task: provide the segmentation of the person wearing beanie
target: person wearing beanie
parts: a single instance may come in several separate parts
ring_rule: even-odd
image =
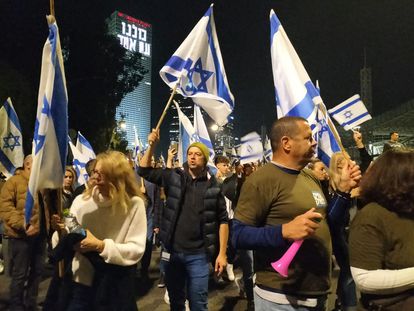
[[[204,144],[197,142],[190,145],[186,152],[187,161],[183,164],[183,168],[165,169],[151,167],[151,159],[159,139],[159,130],[154,130],[148,135],[149,146],[141,160],[138,174],[145,179],[160,186],[164,186],[166,198],[166,205],[163,210],[159,234],[160,240],[164,246],[166,251],[162,258],[170,258],[165,274],[171,310],[185,310],[185,300],[188,299],[191,310],[207,310],[208,296],[209,263],[213,262],[216,274],[220,275],[226,266],[227,262],[226,252],[229,228],[225,200],[216,178],[210,174],[207,165],[209,157],[209,149]]]

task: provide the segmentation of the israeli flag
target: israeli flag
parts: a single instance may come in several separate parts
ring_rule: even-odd
[[[179,121],[179,139],[178,146],[177,157],[181,166],[187,161],[187,156],[186,152],[188,148],[193,142],[197,142],[198,140],[194,127],[191,122],[188,118],[181,110],[179,106],[176,101],[173,101],[176,107],[178,115]]]
[[[270,162],[272,159],[273,154],[271,146],[271,144],[270,140],[266,134],[264,146],[264,159],[268,162]]]
[[[38,190],[46,188],[57,188],[62,187],[66,162],[68,139],[68,101],[62,54],[59,37],[58,28],[53,16],[48,16],[49,30],[49,35],[44,46],[43,52],[37,111],[34,134],[32,152],[33,160],[29,182],[25,208],[25,220],[27,224],[30,221],[32,210],[37,194]]]
[[[263,159],[263,147],[260,136],[257,132],[251,132],[241,138],[240,155],[240,163],[242,164],[260,161]]]
[[[73,157],[73,166],[76,172],[78,177],[77,181],[79,185],[82,185],[86,183],[89,177],[89,176],[86,170],[86,165],[89,160],[91,160],[91,158],[89,158],[88,154],[83,154],[69,139],[69,144]]]
[[[325,164],[329,166],[330,156],[334,153],[340,151],[339,143],[335,137],[337,133],[330,119],[318,90],[311,81],[302,63],[275,13],[272,9],[270,13],[271,41],[271,50],[272,66],[276,96],[277,110],[277,114],[279,118],[286,116],[299,116],[307,119],[311,127],[315,139],[318,143],[318,156]]]
[[[181,94],[185,97],[192,97],[193,101],[207,112],[214,121],[220,126],[224,125],[228,122],[227,118],[234,109],[234,98],[229,88],[216,32],[213,14],[213,6],[212,4],[205,14],[177,50],[160,71],[161,77],[168,86],[172,89],[178,82],[177,92]]]
[[[373,118],[371,116],[368,112],[359,95],[357,94],[350,98],[333,108],[328,111],[331,116],[347,131]]]
[[[92,159],[96,159],[96,155],[91,145],[85,137],[78,131],[77,141],[76,143],[76,147],[81,153],[83,155],[88,158],[88,161]]]
[[[24,155],[23,148],[23,141],[20,124],[10,98],[8,98],[0,110],[0,170],[7,178],[13,176],[17,167],[23,166]]]
[[[197,140],[205,145],[209,148],[209,156],[208,167],[209,165],[211,171],[213,172],[217,171],[213,161],[215,154],[212,142],[211,141],[203,116],[200,108],[198,105],[194,105],[194,127],[196,136],[195,136]]]

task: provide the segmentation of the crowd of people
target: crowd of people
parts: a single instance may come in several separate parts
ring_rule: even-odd
[[[148,136],[149,146],[137,163],[133,163],[122,153],[115,151],[101,153],[87,164],[88,182],[76,188],[77,173],[71,167],[67,167],[61,189],[44,189],[38,193],[31,219],[24,220],[24,208],[32,161],[32,156],[25,157],[23,169],[5,182],[0,193],[0,217],[4,225],[3,245],[7,244],[6,271],[11,276],[9,310],[38,310],[38,289],[46,257],[56,266],[43,306],[43,310],[137,310],[134,289],[134,278],[138,274],[144,282],[148,277],[154,239],[161,249],[159,287],[166,287],[166,297],[172,310],[208,310],[209,279],[213,276],[218,283],[224,274],[229,282],[236,281],[247,302],[247,310],[327,310],[327,297],[331,293],[333,264],[340,268],[337,284],[335,310],[412,310],[414,303],[414,186],[414,151],[398,143],[398,133],[393,133],[384,153],[374,160],[364,146],[361,133],[353,134],[360,157],[358,166],[345,151],[332,155],[329,167],[315,157],[316,144],[307,120],[297,117],[284,117],[274,122],[270,134],[273,155],[271,161],[265,164],[247,163],[222,156],[214,157],[215,173],[208,167],[210,150],[200,142],[193,143],[186,149],[186,162],[179,166],[175,160],[176,150],[170,147],[166,167],[155,162],[154,154],[161,135],[154,129]],[[299,246],[291,258],[283,262],[287,271],[287,277],[276,271],[272,264],[291,252],[291,246],[298,242]],[[235,278],[234,267],[240,267],[242,279]]]

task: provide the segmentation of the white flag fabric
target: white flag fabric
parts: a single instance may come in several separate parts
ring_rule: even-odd
[[[135,125],[133,126],[134,134],[134,148],[133,155],[134,165],[139,162],[140,159],[144,152],[144,147],[138,135]]]
[[[10,98],[8,98],[0,110],[0,170],[7,178],[14,175],[16,168],[23,166],[24,155],[23,148],[23,141],[20,124],[17,115]]]
[[[204,109],[217,124],[221,126],[227,123],[227,118],[234,108],[234,98],[229,88],[216,32],[213,14],[213,4],[207,11],[173,55],[160,71],[161,78],[171,89],[179,82],[177,92],[186,97],[191,97],[195,103]]]
[[[76,144],[76,148],[80,151],[82,155],[86,156],[89,159],[87,160],[96,159],[96,155],[91,145],[87,139],[78,131],[77,141]]]
[[[190,144],[198,141],[196,138],[196,133],[194,127],[191,122],[188,118],[181,110],[178,104],[174,100],[174,103],[177,109],[179,121],[179,139],[178,146],[177,157],[181,166],[186,162],[187,156],[186,152]]]
[[[86,165],[89,160],[91,160],[87,154],[83,154],[69,139],[69,146],[70,146],[73,157],[73,166],[76,172],[78,177],[77,181],[79,185],[81,185],[85,184],[89,177],[89,176],[86,170]]]
[[[40,83],[39,89],[37,113],[35,124],[32,153],[33,159],[25,207],[25,219],[27,224],[30,219],[34,203],[38,190],[46,188],[57,188],[62,187],[65,170],[68,141],[68,101],[62,54],[60,44],[59,34],[57,25],[52,16],[48,16],[49,26],[49,35],[43,49]],[[53,19],[53,23],[49,22]]]
[[[328,110],[329,114],[347,131],[373,118],[371,116],[368,112],[359,95],[357,94],[350,98],[333,108]]]
[[[273,155],[272,151],[271,144],[270,140],[266,134],[264,146],[264,159],[268,162],[270,162],[272,159],[272,155]]]
[[[215,156],[214,148],[212,143],[200,108],[198,105],[194,105],[194,125],[195,135],[196,133],[195,139],[200,142],[207,146],[209,149],[209,158],[208,165],[213,174],[216,170],[213,160]]]
[[[271,9],[270,16],[271,38],[271,50],[272,66],[276,96],[278,118],[285,116],[298,116],[307,119],[311,127],[315,139],[318,143],[318,156],[325,164],[329,166],[330,157],[334,153],[340,151],[339,143],[335,137],[337,133],[329,116],[325,113],[326,109],[318,91],[310,79],[301,61],[275,13]]]
[[[240,163],[242,164],[260,161],[263,159],[263,147],[260,136],[257,132],[251,132],[241,138],[240,155]]]

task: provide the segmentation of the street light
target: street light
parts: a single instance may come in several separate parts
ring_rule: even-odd
[[[215,132],[219,129],[219,126],[217,124],[213,124],[211,127],[211,130]]]

